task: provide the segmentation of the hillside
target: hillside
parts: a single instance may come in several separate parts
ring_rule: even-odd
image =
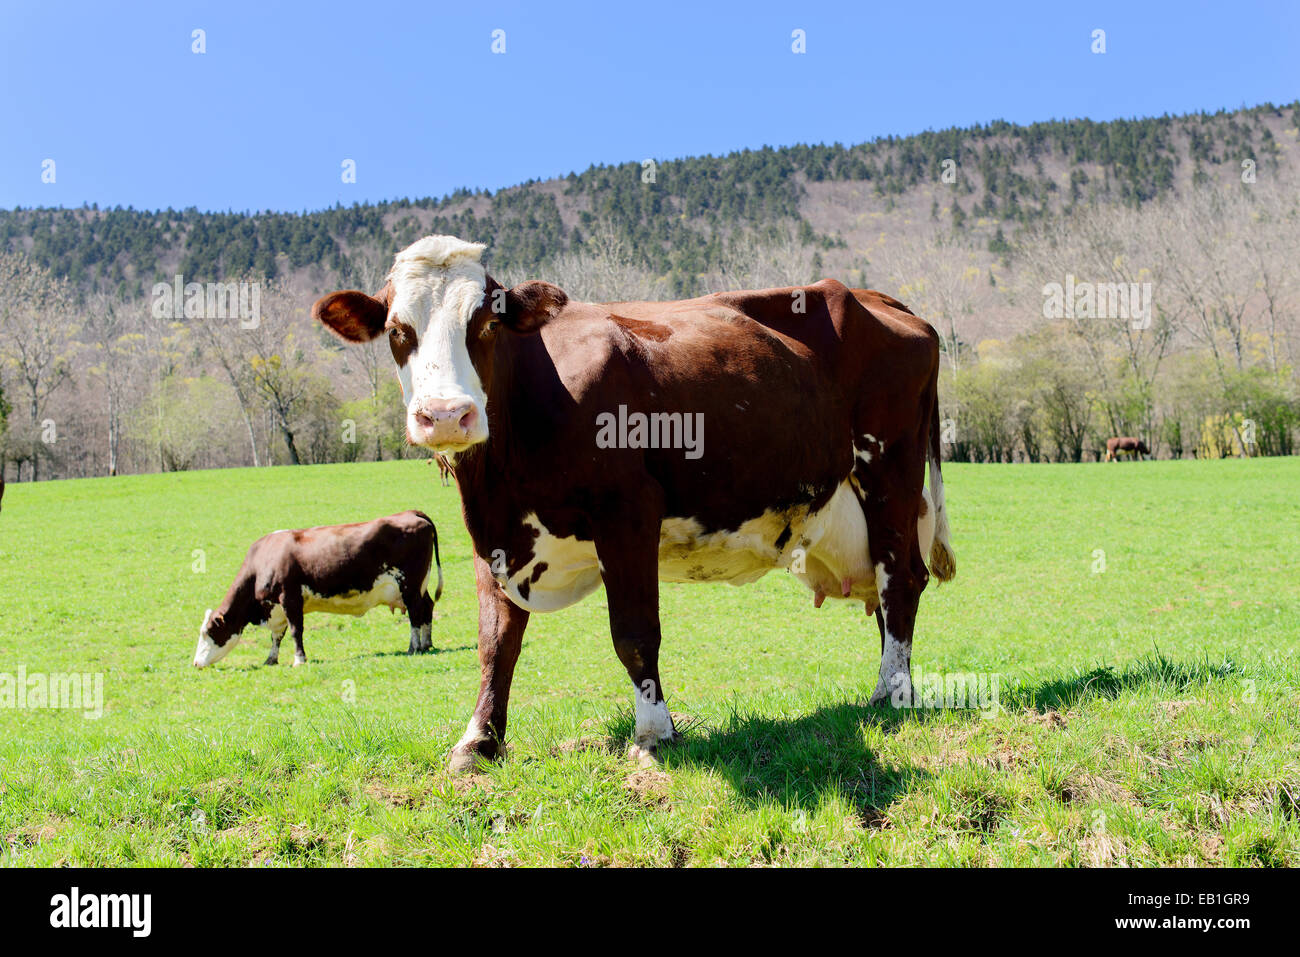
[[[651,299],[804,283],[828,276],[895,294],[937,329],[943,351],[940,401],[946,457],[966,461],[1078,461],[1101,457],[1108,436],[1142,435],[1159,457],[1291,455],[1300,441],[1300,191],[1300,101],[1225,113],[1133,120],[994,124],[845,146],[799,146],[643,164],[640,160],[505,189],[298,214],[64,209],[0,210],[0,467],[20,479],[276,463],[314,463],[408,457],[403,411],[384,342],[350,350],[305,318],[310,302],[333,288],[378,288],[395,252],[425,233],[444,232],[487,242],[492,273],[508,285],[531,276],[553,281],[576,300]],[[251,279],[260,303],[257,323],[227,323],[221,310],[181,317],[159,309],[151,288],[180,274],[188,284]],[[1095,297],[1054,312],[1050,290],[1076,287]]]
[[[1101,200],[1135,205],[1203,179],[1239,179],[1244,159],[1254,159],[1259,175],[1290,174],[1300,169],[1296,145],[1300,114],[1300,101],[1279,108],[1268,104],[1236,111],[1108,122],[1054,121],[1021,126],[1002,122],[845,146],[838,144],[745,150],[722,156],[657,161],[649,184],[642,161],[593,167],[557,180],[535,181],[495,192],[461,190],[448,196],[336,208],[301,214],[80,208],[0,210],[0,250],[21,251],[80,286],[135,295],[174,273],[210,280],[242,275],[276,276],[352,272],[359,262],[386,263],[396,249],[429,232],[447,232],[487,242],[493,267],[506,274],[535,272],[563,252],[581,252],[596,224],[608,231],[674,294],[695,292],[700,275],[718,267],[731,234],[784,224],[817,249],[826,271],[860,270],[851,278],[867,281],[872,244],[921,222],[942,224],[998,254],[1021,227]]]

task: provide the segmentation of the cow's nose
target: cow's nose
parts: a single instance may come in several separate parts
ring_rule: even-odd
[[[415,413],[416,422],[424,428],[433,429],[446,422],[455,422],[460,425],[461,420],[473,414],[473,403],[467,399],[453,399],[449,400],[428,400],[422,403]]]
[[[461,446],[474,442],[479,420],[479,412],[472,400],[463,398],[425,400],[412,410],[410,431],[412,440],[418,444],[436,448],[446,446]]]

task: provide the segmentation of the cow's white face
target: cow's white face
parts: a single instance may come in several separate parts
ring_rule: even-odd
[[[410,442],[444,452],[461,452],[488,439],[487,399],[499,327],[518,335],[531,335],[560,313],[569,301],[563,291],[546,282],[528,281],[508,290],[489,279],[480,260],[484,245],[446,236],[428,236],[399,252],[384,288],[375,297],[352,289],[331,293],[314,303],[312,316],[348,342],[363,343],[388,333],[406,407],[406,428]]]
[[[199,632],[198,641],[192,665],[201,668],[212,664],[224,658],[239,641],[238,635],[232,636],[223,644],[217,644],[209,634],[210,626],[213,616],[213,610],[208,608]]]
[[[398,255],[389,278],[393,288],[387,324],[414,338],[414,348],[397,367],[407,411],[407,433],[413,443],[443,451],[461,451],[488,438],[485,391],[471,360],[467,345],[470,323],[485,297],[486,273],[479,260],[484,246],[440,235],[421,239]]]

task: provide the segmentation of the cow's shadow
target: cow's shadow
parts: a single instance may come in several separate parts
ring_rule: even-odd
[[[430,657],[442,654],[463,651],[477,651],[477,644],[472,645],[446,646],[441,647],[436,645],[422,652],[412,653],[405,649],[399,650],[380,651],[352,656],[353,659],[366,658],[405,657],[413,658]]]
[[[1002,696],[1003,707],[1012,710],[1031,709],[1041,713],[1051,710],[1063,711],[1098,698],[1114,699],[1122,694],[1156,686],[1171,694],[1183,694],[1191,688],[1209,682],[1246,677],[1246,672],[1229,658],[1215,663],[1208,658],[1184,663],[1170,659],[1158,652],[1120,668],[1107,665],[1034,684],[1023,684],[1012,687]]]
[[[345,661],[357,661],[369,659],[394,658],[409,658],[416,659],[454,652],[473,651],[477,649],[476,645],[440,646],[435,645],[426,651],[412,654],[407,649],[365,652],[337,659],[330,658],[312,659],[310,647],[308,651],[308,666],[315,660],[334,663]],[[264,660],[254,661],[238,664],[223,664],[222,671],[257,671],[270,668],[285,667],[292,668],[292,647],[286,652],[282,647],[280,663],[267,665]]]
[[[930,722],[937,717],[936,711],[899,711],[852,702],[824,706],[806,715],[787,718],[733,712],[722,727],[705,729],[685,723],[680,739],[661,750],[664,772],[683,767],[706,767],[725,776],[739,796],[750,805],[777,803],[813,814],[834,796],[849,803],[866,827],[884,826],[886,808],[930,776],[929,772],[917,766],[884,765],[867,743],[867,726],[878,728],[891,735],[902,722]],[[634,730],[630,714],[610,723],[609,732],[620,740],[628,740]]]
[[[985,720],[978,708],[944,712],[932,709],[902,710],[847,702],[823,706],[808,714],[792,717],[732,713],[721,727],[684,726],[682,738],[662,751],[663,769],[670,773],[674,767],[704,767],[724,775],[741,798],[752,805],[776,803],[813,813],[834,794],[850,803],[866,827],[882,826],[889,806],[933,777],[925,767],[913,763],[882,762],[867,743],[872,728],[891,736],[903,725],[927,724],[942,720],[961,729]],[[1118,669],[1106,666],[1047,681],[1015,685],[1000,696],[1001,707],[1013,713],[1059,711],[1077,707],[1092,699],[1109,698],[1155,685],[1175,694],[1207,681],[1230,679],[1242,673],[1231,662],[1174,662],[1158,654]],[[634,729],[630,713],[611,721],[607,729],[616,740],[629,741]]]

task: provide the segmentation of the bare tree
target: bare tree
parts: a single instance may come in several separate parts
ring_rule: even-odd
[[[946,415],[956,426],[952,433],[954,457],[966,458],[968,453],[961,401],[962,391],[958,387],[962,367],[970,353],[968,325],[978,309],[987,304],[990,297],[989,288],[977,263],[975,251],[958,236],[935,227],[921,232],[892,237],[871,251],[873,271],[883,281],[874,283],[904,302],[917,314],[931,323],[939,334],[942,361],[947,371],[947,385],[942,399]]]
[[[562,253],[549,260],[539,271],[549,281],[559,286],[574,300],[599,302],[649,300],[663,295],[666,285],[662,279],[652,274],[644,257],[639,254],[607,224],[599,222],[587,232],[579,250]],[[509,275],[507,285],[530,277]]]
[[[1185,302],[1175,291],[1173,251],[1166,242],[1170,210],[1159,205],[1138,210],[1123,206],[1100,206],[1076,211],[1073,215],[1050,221],[1027,234],[1017,245],[1017,259],[1022,263],[1017,293],[1042,308],[1047,289],[1055,283],[1067,298],[1089,285],[1094,294],[1091,308],[1081,308],[1082,302],[1063,303],[1063,318],[1087,356],[1098,385],[1113,434],[1123,434],[1137,424],[1149,433],[1153,427],[1154,405],[1151,396],[1161,363],[1169,352]],[[1102,289],[1123,291],[1120,303],[1112,302]]]
[[[1221,379],[1226,387],[1228,370],[1243,368],[1247,318],[1256,291],[1248,278],[1249,267],[1242,218],[1250,215],[1248,200],[1240,188],[1226,190],[1211,184],[1196,189],[1176,204],[1164,204],[1166,231],[1162,237],[1168,276],[1185,306],[1184,328],[1209,350]]]
[[[39,460],[42,453],[40,438],[42,413],[47,398],[70,379],[69,359],[72,351],[71,325],[74,314],[74,300],[68,283],[19,254],[0,254],[0,286],[5,292],[0,298],[0,362],[12,370],[23,391],[27,404],[29,432],[23,437],[24,457],[31,462],[33,482],[39,478]]]
[[[717,268],[702,278],[702,288],[705,293],[743,289],[775,288],[807,284],[819,278],[813,275],[817,251],[802,240],[792,224],[785,222],[763,231],[749,230],[733,234],[724,244]]]
[[[128,400],[136,364],[144,338],[133,318],[144,311],[143,304],[125,302],[116,295],[108,293],[94,293],[87,300],[82,334],[83,340],[93,355],[88,372],[100,383],[106,403],[108,458],[108,475],[117,475],[122,432],[123,410]]]
[[[310,394],[316,354],[303,298],[282,281],[271,280],[263,284],[260,321],[253,328],[241,329],[238,340],[250,371],[252,387],[269,413],[276,428],[283,438],[291,464],[302,464],[295,438],[297,421]]]
[[[1276,381],[1281,375],[1282,350],[1295,326],[1297,300],[1300,296],[1300,277],[1296,276],[1295,261],[1300,245],[1300,206],[1295,183],[1266,184],[1256,197],[1256,216],[1254,227],[1244,233],[1244,246],[1262,301],[1261,312],[1266,336],[1269,367]]]
[[[382,405],[381,390],[385,377],[392,374],[393,365],[387,337],[381,336],[366,343],[345,348],[337,346],[342,353],[346,369],[350,369],[352,361],[356,363],[367,391],[373,420],[378,421]],[[380,290],[387,278],[388,267],[380,263],[376,258],[362,257],[353,262],[350,268],[340,276],[339,288],[354,288],[372,294]],[[376,462],[384,457],[382,435],[376,429],[374,437],[374,454]]]
[[[253,416],[256,393],[253,370],[247,356],[247,343],[243,337],[242,321],[236,316],[209,314],[205,308],[199,315],[187,320],[206,353],[221,369],[234,394],[248,436],[254,468],[261,465]]]

